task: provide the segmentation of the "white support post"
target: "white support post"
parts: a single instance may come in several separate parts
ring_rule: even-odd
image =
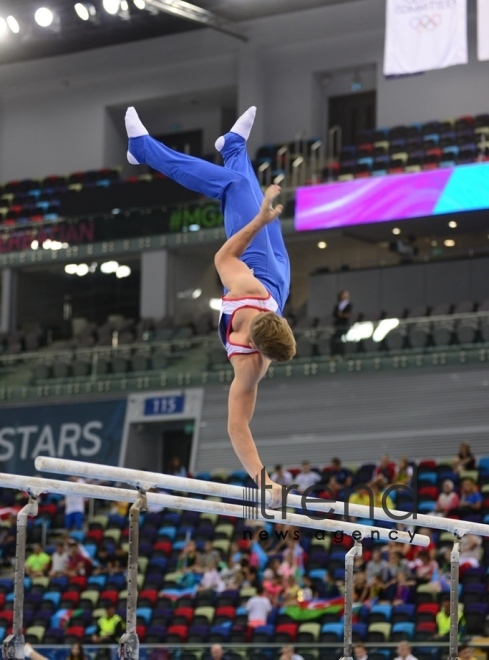
[[[98,479],[105,481],[116,481],[146,488],[161,488],[228,498],[242,500],[243,496],[243,488],[226,484],[179,477],[150,472],[101,465],[69,460],[46,457],[37,457],[35,461],[36,470],[40,471]],[[404,511],[396,510],[389,510],[385,508],[352,504],[346,502],[306,498],[305,503],[309,512],[332,513],[341,516],[350,516],[393,523],[397,520],[403,524],[445,530],[461,537],[468,533],[483,536],[489,536],[489,525],[423,514],[408,514]],[[304,499],[299,495],[287,494],[286,505],[298,509],[304,509]],[[397,540],[384,535],[382,538],[389,540]],[[385,534],[390,530],[383,529]],[[285,486],[283,492],[288,493]]]
[[[147,493],[147,502],[173,508],[201,512],[208,512],[240,518],[251,518],[265,522],[269,522],[274,519],[284,524],[315,529],[328,532],[341,532],[347,535],[360,534],[362,538],[374,538],[382,540],[393,540],[389,535],[390,530],[336,520],[324,519],[318,520],[310,516],[288,513],[285,519],[276,517],[277,512],[269,509],[260,511],[257,501],[250,506],[242,500],[242,504],[231,504],[209,500],[195,499],[181,496],[158,493]],[[137,498],[137,491],[97,485],[5,474],[0,474],[0,487],[14,488],[36,494],[51,492],[62,494],[75,493],[82,496],[114,501],[135,502]],[[395,541],[427,547],[430,541],[429,536],[397,531]],[[139,482],[136,487],[147,490],[152,487],[163,488],[166,485],[149,486]],[[157,475],[163,479],[170,475]],[[110,470],[122,470],[122,468],[110,468]],[[113,480],[125,480],[115,476]],[[183,479],[185,483],[193,480]],[[180,489],[186,491],[185,485]],[[80,465],[84,463],[73,462]]]
[[[459,571],[459,561],[460,543],[458,538],[454,543],[451,553],[450,597],[450,622],[449,645],[449,656],[448,660],[458,660],[458,634],[459,614],[458,609]]]
[[[353,660],[352,651],[352,620],[353,598],[353,578],[354,558],[362,555],[362,546],[360,542],[355,541],[354,545],[347,553],[345,557],[345,592],[344,625],[344,651],[342,660]]]
[[[17,515],[17,529],[14,584],[14,609],[12,634],[6,637],[3,643],[3,658],[6,660],[24,660],[25,658],[23,627],[23,612],[24,590],[26,543],[28,516],[37,516],[38,510],[38,504],[37,497],[30,495],[28,503],[21,509]]]

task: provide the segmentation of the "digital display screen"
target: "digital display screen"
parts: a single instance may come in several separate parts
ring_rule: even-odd
[[[296,195],[295,227],[297,231],[328,229],[453,213],[489,209],[489,162],[481,162],[462,166],[410,173],[372,177],[299,188]]]

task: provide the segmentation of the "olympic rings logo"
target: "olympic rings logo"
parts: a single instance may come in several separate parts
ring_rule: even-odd
[[[439,14],[434,14],[430,16],[426,15],[417,17],[413,17],[410,24],[412,28],[419,33],[428,32],[433,32],[441,25],[442,21],[442,16]]]

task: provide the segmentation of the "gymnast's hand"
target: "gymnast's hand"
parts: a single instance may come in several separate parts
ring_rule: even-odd
[[[265,225],[273,221],[283,211],[283,207],[280,203],[274,208],[272,205],[275,200],[281,192],[280,186],[274,184],[268,187],[265,193],[258,216],[259,221],[264,225]]]

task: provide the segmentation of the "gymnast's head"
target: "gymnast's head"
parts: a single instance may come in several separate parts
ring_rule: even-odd
[[[274,312],[261,312],[252,319],[250,326],[250,338],[253,345],[263,356],[275,362],[287,362],[291,360],[296,353],[296,342],[290,326],[286,320]]]

